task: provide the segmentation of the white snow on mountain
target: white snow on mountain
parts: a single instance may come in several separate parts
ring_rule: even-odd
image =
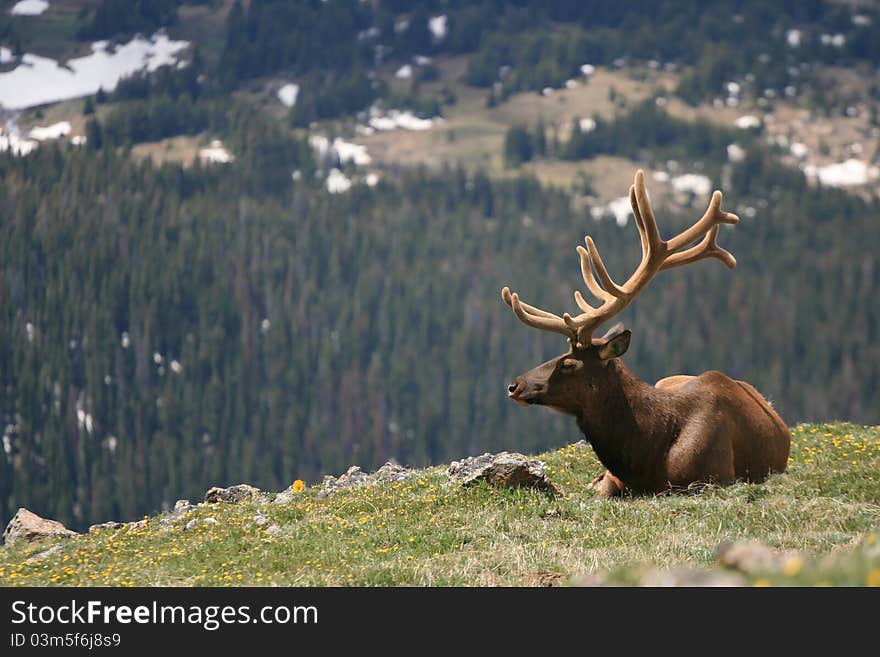
[[[139,36],[110,50],[107,41],[93,42],[91,54],[69,60],[64,66],[52,59],[28,53],[23,56],[20,64],[13,70],[0,74],[0,105],[7,109],[16,110],[93,94],[102,88],[106,91],[113,90],[121,78],[144,68],[152,72],[163,65],[174,64],[182,51],[190,45],[188,41],[171,41],[167,35],[160,33],[149,39]]]

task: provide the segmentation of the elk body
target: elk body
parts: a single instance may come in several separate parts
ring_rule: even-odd
[[[660,271],[715,257],[732,269],[736,263],[734,257],[716,244],[720,224],[737,224],[738,216],[721,210],[721,193],[715,190],[706,213],[695,224],[670,240],[661,240],[640,169],[628,193],[642,245],[641,263],[625,283],[619,286],[611,279],[591,237],[585,237],[586,247],[577,246],[584,283],[600,303],[593,307],[577,291],[573,294],[582,314],[558,316],[525,303],[505,286],[501,296],[524,324],[568,336],[569,351],[517,377],[508,388],[508,396],[522,405],[541,405],[573,416],[607,471],[591,484],[602,496],[655,493],[702,483],[726,484],[741,480],[757,482],[786,469],[790,446],[789,429],[769,404],[750,384],[729,378],[721,372],[710,371],[697,376],[670,376],[652,386],[637,379],[620,359],[630,344],[631,332],[618,324],[600,338],[591,337],[597,327],[623,310]]]

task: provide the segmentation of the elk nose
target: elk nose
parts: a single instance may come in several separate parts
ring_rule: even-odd
[[[518,381],[513,381],[508,387],[508,395],[511,397],[515,397],[521,390],[522,386],[522,382]]]

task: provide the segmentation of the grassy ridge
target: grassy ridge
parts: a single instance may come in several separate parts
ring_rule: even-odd
[[[465,489],[447,486],[443,467],[417,471],[403,482],[341,492],[319,499],[317,487],[307,487],[288,504],[258,503],[204,505],[170,524],[151,517],[139,529],[106,530],[59,543],[60,550],[35,562],[28,559],[48,546],[18,546],[0,551],[0,585],[526,585],[564,583],[594,574],[614,583],[635,583],[647,569],[712,565],[716,546],[723,540],[757,539],[772,547],[799,550],[803,556],[778,573],[752,575],[750,581],[760,584],[793,584],[880,585],[880,547],[876,533],[880,519],[880,428],[838,423],[794,427],[789,471],[762,484],[706,488],[699,493],[606,501],[598,499],[586,486],[602,469],[591,449],[572,445],[540,456],[564,496],[556,500],[534,491],[499,489],[481,485]],[[196,518],[195,528],[182,528]]]

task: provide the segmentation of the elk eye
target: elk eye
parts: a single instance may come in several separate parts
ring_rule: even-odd
[[[575,369],[577,365],[577,361],[570,359],[565,359],[560,366],[561,371],[571,371]]]

